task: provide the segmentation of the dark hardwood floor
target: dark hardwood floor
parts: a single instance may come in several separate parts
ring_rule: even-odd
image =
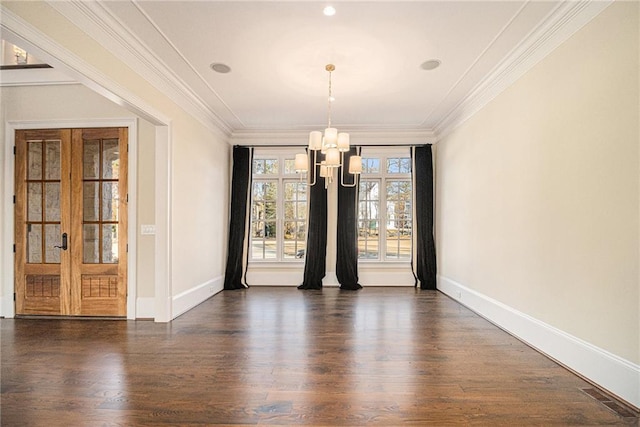
[[[638,418],[621,416],[583,391],[592,386],[444,295],[434,291],[421,291],[410,288],[366,288],[356,293],[328,287],[321,291],[300,291],[294,288],[253,288],[241,291],[227,291],[219,294],[169,324],[156,324],[150,321],[59,320],[5,319],[1,320],[1,420],[3,426],[202,425],[282,424],[295,425],[455,425],[637,425]]]

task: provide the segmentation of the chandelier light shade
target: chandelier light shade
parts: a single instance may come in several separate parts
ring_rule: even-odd
[[[337,136],[337,147],[340,152],[348,152],[350,149],[350,138],[348,133],[339,133]]]
[[[324,132],[316,131],[310,131],[309,137],[308,150],[313,154],[313,167],[320,166],[320,176],[325,178],[325,187],[333,182],[335,169],[341,168],[341,182],[344,187],[354,187],[358,184],[355,178],[352,184],[344,184],[345,167],[344,162],[344,153],[350,151],[350,137],[348,133],[342,132],[339,133],[337,128],[331,127],[331,106],[334,99],[332,95],[331,74],[335,69],[334,64],[329,64],[324,68],[329,74],[328,115],[328,125]],[[295,169],[296,173],[304,173],[308,172],[309,162],[307,154],[297,154],[295,158]],[[362,172],[362,160],[360,156],[351,156],[348,168],[348,173],[356,176]],[[317,164],[317,152],[319,151],[326,156],[324,160]],[[316,177],[314,172],[312,181],[309,185],[316,185]]]
[[[302,173],[307,171],[308,169],[308,159],[306,154],[297,154],[295,155],[295,159],[294,168],[296,173]]]
[[[322,143],[323,141],[322,132],[318,131],[312,131],[311,133],[310,131],[309,142],[309,150],[316,151],[322,149]]]
[[[349,173],[352,174],[357,175],[362,173],[362,157],[360,156],[353,156],[350,158],[349,169]]]
[[[326,152],[325,157],[326,163],[328,167],[339,167],[340,165],[340,153],[337,148],[333,147],[335,148],[328,148]]]
[[[332,128],[330,127],[325,129],[324,136],[324,142],[325,148],[333,148],[337,147],[337,139],[338,133],[336,128]]]

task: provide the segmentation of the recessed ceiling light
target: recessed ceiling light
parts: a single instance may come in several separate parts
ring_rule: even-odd
[[[336,11],[336,9],[332,6],[326,6],[323,10],[324,15],[327,16],[331,16],[335,15]]]
[[[219,73],[228,73],[232,70],[231,69],[228,65],[221,63],[212,63],[210,66],[213,70]]]
[[[432,59],[424,62],[419,66],[424,70],[432,70],[437,68],[441,65],[441,61],[436,59]]]

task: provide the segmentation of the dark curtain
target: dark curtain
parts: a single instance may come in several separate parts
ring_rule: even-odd
[[[412,264],[414,275],[416,279],[415,286],[419,283],[421,289],[436,289],[436,261],[435,244],[433,234],[433,166],[431,145],[414,147],[412,151],[413,168],[414,218],[414,244]]]
[[[316,178],[316,183],[309,190],[308,213],[307,245],[305,252],[305,264],[303,282],[297,289],[322,289],[322,281],[326,272],[327,221],[327,192],[325,188],[325,179],[319,176],[320,166],[314,167],[314,157],[313,153],[309,153],[310,170],[310,183]],[[321,161],[322,155],[318,152],[317,164]]]
[[[250,195],[253,148],[234,146],[233,151],[233,164],[231,198],[229,234],[227,266],[225,273],[224,290],[244,289],[249,287],[246,281],[246,270],[248,258],[249,232],[250,227],[248,227],[250,203]]]
[[[348,290],[358,290],[363,287],[358,283],[358,250],[357,246],[358,238],[358,205],[359,175],[353,175],[348,173],[350,156],[357,155],[358,149],[352,146],[350,151],[345,153],[344,158],[344,171],[339,170],[340,173],[344,172],[344,184],[349,185],[357,184],[353,187],[347,187],[343,186],[338,177],[338,205],[337,228],[337,249],[336,272],[337,277],[341,289]]]

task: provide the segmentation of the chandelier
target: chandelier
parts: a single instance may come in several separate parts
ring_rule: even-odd
[[[344,153],[350,151],[350,138],[348,133],[340,132],[335,128],[331,126],[331,106],[334,99],[332,95],[331,74],[335,69],[334,64],[329,64],[324,68],[329,74],[328,99],[328,125],[324,132],[316,131],[311,131],[309,137],[308,149],[312,154],[314,171],[317,166],[320,166],[320,176],[325,178],[325,188],[333,182],[335,173],[338,168],[341,168],[340,178],[342,186],[347,187],[356,187],[357,180],[353,179],[353,184],[345,184],[344,179]],[[309,159],[307,154],[296,154],[295,159],[295,169],[296,173],[304,173],[308,172],[309,166]],[[348,172],[356,176],[362,172],[362,161],[361,156],[350,156]],[[318,163],[317,156],[318,151],[325,155],[325,159]],[[316,173],[313,173],[313,178],[309,185],[313,186],[317,182],[316,177]]]

